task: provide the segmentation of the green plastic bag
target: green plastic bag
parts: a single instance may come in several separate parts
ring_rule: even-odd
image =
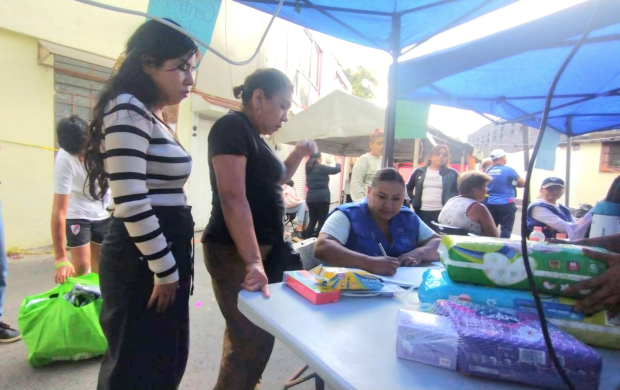
[[[68,278],[65,284],[60,285],[42,294],[33,295],[24,299],[19,311],[18,325],[24,341],[28,349],[28,361],[32,367],[39,367],[57,361],[75,361],[91,358],[102,355],[108,346],[99,322],[99,315],[102,304],[102,298],[97,299],[93,302],[81,307],[75,307],[62,296],[72,290],[77,283],[86,286],[99,285],[99,276],[92,273],[84,276]]]

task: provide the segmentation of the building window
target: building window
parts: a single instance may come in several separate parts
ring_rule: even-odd
[[[105,83],[110,76],[112,69],[61,56],[55,54],[54,59],[54,86],[55,90],[54,103],[54,123],[56,124],[60,120],[68,117],[72,115],[78,115],[83,119],[90,122],[92,119],[92,111],[97,102],[100,93],[104,87]],[[55,133],[54,138],[55,146],[58,147]]]
[[[111,69],[56,55],[54,61],[55,113],[55,122],[61,119],[75,114],[86,120],[91,120],[92,110],[97,101],[99,95],[111,73]]]
[[[607,142],[602,144],[601,151],[600,168],[600,172],[607,172],[620,173],[620,142]]]

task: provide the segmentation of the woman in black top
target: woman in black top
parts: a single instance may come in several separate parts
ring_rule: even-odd
[[[256,386],[269,359],[274,343],[273,336],[251,323],[237,308],[237,296],[242,288],[251,291],[262,291],[265,297],[269,297],[268,282],[281,282],[284,259],[279,254],[283,244],[283,230],[284,205],[281,186],[291,178],[303,158],[317,150],[313,141],[300,142],[283,164],[261,136],[275,133],[287,119],[287,113],[291,105],[293,86],[285,74],[275,69],[259,69],[245,79],[244,84],[233,89],[235,97],[242,99],[242,110],[230,112],[215,122],[208,137],[208,148],[210,176],[213,197],[211,217],[202,238],[206,266],[212,278],[212,284],[218,304],[226,322],[222,360],[218,379],[215,389],[252,389]]]
[[[425,166],[416,168],[412,174],[406,186],[407,193],[411,200],[415,212],[426,225],[437,231],[436,226],[432,222],[437,222],[443,206],[451,198],[459,195],[457,184],[459,172],[449,166],[451,157],[449,152],[449,148],[445,145],[435,145],[430,152]]]
[[[330,202],[329,179],[329,175],[338,174],[341,170],[341,165],[337,163],[336,167],[332,167],[321,164],[322,160],[320,152],[311,156],[306,164],[306,178],[308,191],[306,197],[306,202],[308,206],[309,214],[309,222],[303,238],[309,238],[313,236],[315,226],[318,220],[319,225],[318,230],[320,231],[326,219],[329,209]]]

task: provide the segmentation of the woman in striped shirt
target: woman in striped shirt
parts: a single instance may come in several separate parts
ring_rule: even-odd
[[[191,158],[179,142],[175,133],[162,119],[163,107],[179,104],[187,96],[194,81],[197,46],[191,39],[171,28],[156,21],[148,21],[138,28],[128,42],[124,61],[103,92],[95,109],[91,129],[91,142],[85,158],[93,197],[99,200],[109,185],[112,192],[112,220],[109,233],[104,240],[100,260],[100,278],[103,303],[100,321],[109,344],[100,369],[98,389],[156,388],[173,389],[178,387],[186,366],[189,346],[189,300],[193,267],[192,250],[193,222],[183,189],[191,169]]]

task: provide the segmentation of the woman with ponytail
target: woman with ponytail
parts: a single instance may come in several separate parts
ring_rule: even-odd
[[[103,304],[100,320],[108,345],[99,374],[98,389],[177,389],[187,364],[189,345],[189,300],[193,271],[193,256],[192,252],[193,222],[183,189],[191,170],[191,158],[179,142],[175,132],[161,119],[165,106],[177,105],[187,96],[194,81],[195,64],[198,51],[195,42],[183,34],[156,21],[148,21],[139,27],[128,41],[124,60],[103,91],[94,110],[94,119],[90,127],[90,142],[85,157],[92,198],[101,199],[109,187],[112,192],[112,221],[101,251],[99,269]]]
[[[212,278],[213,291],[226,322],[222,360],[216,390],[239,390],[254,389],[260,380],[273,349],[274,337],[248,320],[237,308],[237,298],[240,290],[261,291],[265,297],[269,297],[268,283],[280,282],[292,249],[283,242],[284,201],[282,195],[282,185],[289,181],[303,158],[317,151],[314,142],[300,142],[283,164],[262,137],[272,135],[285,123],[292,100],[293,85],[285,74],[275,69],[259,69],[245,79],[244,84],[233,89],[235,97],[242,100],[242,111],[232,111],[215,122],[208,137],[208,153],[212,194],[212,210],[210,220],[202,238],[206,266]]]

